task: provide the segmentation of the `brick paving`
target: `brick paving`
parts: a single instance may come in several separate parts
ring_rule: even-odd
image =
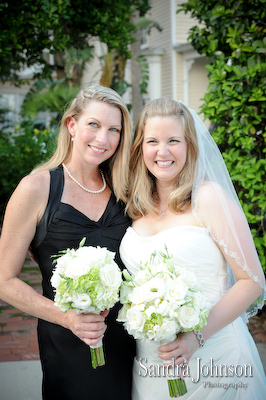
[[[39,360],[39,353],[37,339],[37,334],[36,330],[37,326],[37,318],[31,316],[11,306],[2,300],[0,298],[0,362],[13,361],[20,361]],[[38,265],[29,259],[26,259],[20,275],[21,279],[32,286],[38,293],[42,293],[41,282],[41,276]]]
[[[13,361],[38,360],[39,358],[36,329],[37,325],[37,319],[22,312],[9,305],[0,299],[0,362]],[[41,284],[41,275],[38,266],[29,259],[26,259],[20,276],[22,280],[30,284],[38,293],[42,293]],[[250,319],[249,329],[256,343],[266,343],[266,311],[265,309],[258,315]]]

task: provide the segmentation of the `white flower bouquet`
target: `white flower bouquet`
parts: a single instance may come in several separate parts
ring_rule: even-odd
[[[115,253],[111,252],[106,248],[87,246],[83,247],[86,237],[80,242],[78,250],[70,249],[60,252],[62,255],[54,256],[56,265],[51,278],[51,283],[55,290],[55,306],[59,307],[61,311],[66,312],[71,308],[77,313],[94,313],[99,314],[106,309],[112,308],[119,299],[119,291],[122,281],[122,274],[118,266],[114,260]],[[90,347],[92,363],[93,368],[100,366],[105,364],[102,341]]]
[[[209,313],[206,299],[203,295],[194,273],[186,270],[175,263],[166,248],[166,255],[162,252],[155,252],[150,256],[150,261],[144,264],[140,263],[140,268],[136,275],[132,276],[125,270],[122,272],[126,280],[122,284],[120,292],[120,301],[123,305],[118,315],[118,321],[123,322],[126,329],[135,339],[154,341],[158,341],[162,344],[173,341],[178,333],[192,331],[199,331],[207,323],[206,319]],[[170,397],[176,397],[181,396],[187,392],[185,382],[179,378],[168,380],[169,391]]]

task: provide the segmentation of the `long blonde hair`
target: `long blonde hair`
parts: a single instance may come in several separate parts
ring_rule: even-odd
[[[183,126],[185,138],[187,142],[187,157],[185,165],[176,178],[176,187],[168,198],[168,206],[171,211],[178,213],[182,211],[185,205],[190,202],[196,161],[198,156],[198,145],[196,132],[193,118],[187,107],[183,103],[167,98],[160,98],[147,103],[143,108],[136,127],[130,160],[130,172],[131,180],[126,209],[128,213],[133,219],[137,219],[151,211],[158,212],[158,204],[159,200],[156,187],[156,179],[148,170],[144,162],[142,146],[143,142],[145,125],[148,118],[159,116],[159,117],[176,116]]]
[[[92,100],[106,103],[117,108],[121,111],[122,119],[122,129],[120,142],[116,151],[113,156],[102,164],[101,168],[104,172],[109,185],[113,189],[117,199],[126,200],[125,194],[128,189],[128,185],[129,167],[128,162],[130,155],[130,150],[132,139],[132,128],[130,115],[126,106],[119,94],[110,88],[102,86],[97,84],[93,84],[78,93],[75,99],[73,99],[62,117],[58,137],[57,147],[52,157],[45,163],[35,168],[32,172],[33,173],[43,170],[52,169],[57,167],[63,163],[67,163],[70,159],[72,154],[73,144],[67,125],[68,118],[72,116],[78,121],[78,120],[88,105]]]

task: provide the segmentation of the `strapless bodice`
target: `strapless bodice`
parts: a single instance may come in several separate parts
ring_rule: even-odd
[[[228,289],[228,279],[226,262],[220,250],[203,228],[195,226],[184,226],[182,225],[169,228],[160,232],[156,235],[145,237],[140,236],[132,227],[128,228],[120,246],[120,254],[123,262],[131,274],[135,274],[139,268],[140,261],[144,262],[149,260],[151,254],[156,250],[164,251],[166,245],[170,255],[172,255],[175,262],[180,266],[194,272],[202,287],[212,306],[221,298]]]

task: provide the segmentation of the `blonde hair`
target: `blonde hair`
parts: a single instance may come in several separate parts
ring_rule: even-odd
[[[148,170],[144,162],[142,147],[146,122],[149,118],[160,116],[158,117],[176,116],[183,126],[185,138],[187,142],[187,157],[186,162],[182,170],[176,178],[176,187],[168,198],[168,206],[171,211],[178,213],[184,209],[184,206],[190,202],[193,183],[195,166],[198,155],[198,147],[197,136],[193,117],[186,106],[182,103],[168,98],[160,98],[147,103],[143,108],[136,127],[130,160],[130,168],[131,180],[126,209],[128,213],[133,219],[137,219],[151,211],[158,212],[158,204],[159,200],[156,187],[156,179]]]
[[[90,102],[92,100],[106,103],[117,108],[121,111],[122,119],[122,126],[120,142],[116,151],[113,156],[102,164],[101,168],[104,172],[109,185],[113,189],[117,199],[126,200],[125,194],[128,189],[129,166],[128,162],[130,155],[130,150],[132,139],[132,128],[130,115],[126,106],[119,94],[110,88],[102,86],[97,84],[93,84],[78,93],[75,99],[73,99],[62,117],[58,137],[57,147],[52,157],[45,163],[35,168],[32,172],[33,173],[43,170],[54,169],[63,163],[67,163],[70,159],[72,154],[73,144],[67,125],[68,118],[72,116],[78,121]]]

